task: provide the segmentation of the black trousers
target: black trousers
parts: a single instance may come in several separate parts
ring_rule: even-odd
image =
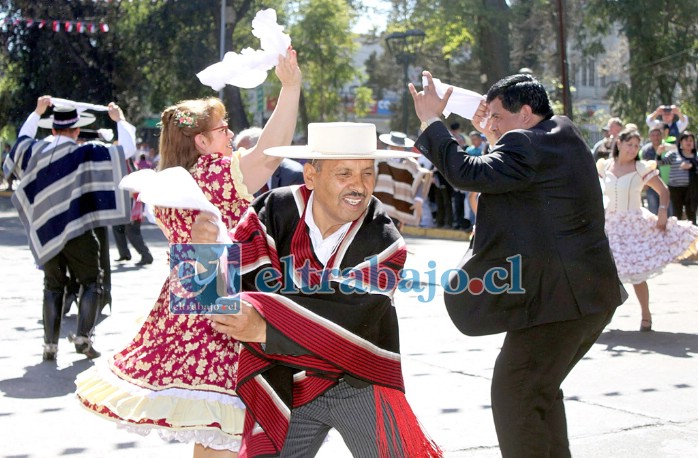
[[[120,258],[130,258],[131,254],[127,243],[130,242],[138,253],[142,256],[149,256],[150,252],[142,237],[140,221],[131,221],[129,224],[112,226],[112,230]]]
[[[465,217],[466,219],[465,210],[465,199],[466,195],[464,192],[457,190],[453,190],[452,196],[453,208],[453,222],[456,227],[462,229],[466,228]]]
[[[562,458],[570,456],[566,419],[561,384],[572,369],[590,349],[612,317],[615,310],[604,313],[585,316],[576,320],[552,323],[515,331],[508,332],[495,365],[491,391],[493,416],[502,458]]]
[[[63,294],[64,289],[68,284],[67,272],[69,267],[71,276],[74,275],[80,285],[86,286],[91,284],[102,283],[104,279],[104,272],[102,268],[101,255],[102,257],[99,229],[106,234],[103,227],[93,230],[88,230],[79,236],[68,241],[64,247],[59,253],[44,264],[44,288],[50,291]]]
[[[436,214],[436,225],[440,227],[444,226],[450,229],[453,223],[453,213],[452,194],[450,185],[442,187],[434,187],[434,195],[437,207]]]
[[[690,186],[680,187],[669,186],[670,195],[670,199],[674,215],[680,220],[683,219],[684,207],[685,209],[686,219],[696,225],[696,209],[690,197]]]

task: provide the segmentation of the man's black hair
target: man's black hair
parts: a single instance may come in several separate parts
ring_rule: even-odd
[[[495,83],[488,91],[486,100],[488,103],[498,97],[501,101],[503,108],[512,113],[518,113],[523,105],[529,105],[534,114],[542,116],[547,119],[553,116],[553,111],[550,105],[547,93],[543,85],[530,75],[524,74],[516,74],[504,78]]]

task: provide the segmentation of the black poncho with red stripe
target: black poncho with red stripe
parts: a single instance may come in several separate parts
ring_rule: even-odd
[[[440,456],[440,451],[423,432],[405,399],[399,351],[398,323],[392,299],[406,256],[404,240],[374,197],[367,210],[353,223],[324,267],[315,256],[304,215],[311,192],[304,186],[276,189],[256,200],[236,227],[233,238],[241,244],[243,285],[242,299],[254,306],[267,322],[267,342],[265,347],[259,344],[246,344],[239,359],[237,392],[248,408],[240,457],[277,456],[285,440],[291,409],[311,401],[332,387],[342,378],[355,385],[370,384],[376,386],[377,418],[377,439],[382,455],[388,456],[389,443],[396,444],[408,456]],[[399,437],[387,437],[386,431],[400,430]],[[278,287],[278,292],[257,292],[261,287],[266,291]],[[386,423],[396,423],[395,428],[386,428]]]

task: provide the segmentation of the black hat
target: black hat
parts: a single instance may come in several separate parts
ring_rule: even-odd
[[[95,116],[88,113],[78,113],[74,107],[57,106],[53,108],[53,115],[39,120],[39,127],[50,129],[52,128],[57,130],[80,127],[88,125],[95,121]]]

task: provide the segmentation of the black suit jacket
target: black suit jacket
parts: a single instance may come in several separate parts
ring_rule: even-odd
[[[464,290],[464,273],[453,277],[444,299],[453,323],[466,335],[480,335],[525,328],[546,323],[577,319],[585,315],[608,311],[620,305],[627,297],[619,279],[604,230],[605,218],[597,172],[588,148],[574,124],[566,117],[553,117],[528,130],[513,130],[502,136],[487,155],[477,157],[465,155],[442,123],[432,123],[418,139],[416,146],[439,170],[455,188],[482,193],[479,200],[476,235],[459,267],[469,278],[468,288]],[[489,288],[479,292],[483,283]]]
[[[304,184],[303,165],[293,159],[284,158],[274,172],[270,178],[271,188],[264,187],[253,194],[254,197],[258,197],[271,189],[287,186]]]
[[[274,189],[280,187],[300,184],[304,184],[303,167],[300,163],[291,159],[284,158],[271,177],[271,188]]]

